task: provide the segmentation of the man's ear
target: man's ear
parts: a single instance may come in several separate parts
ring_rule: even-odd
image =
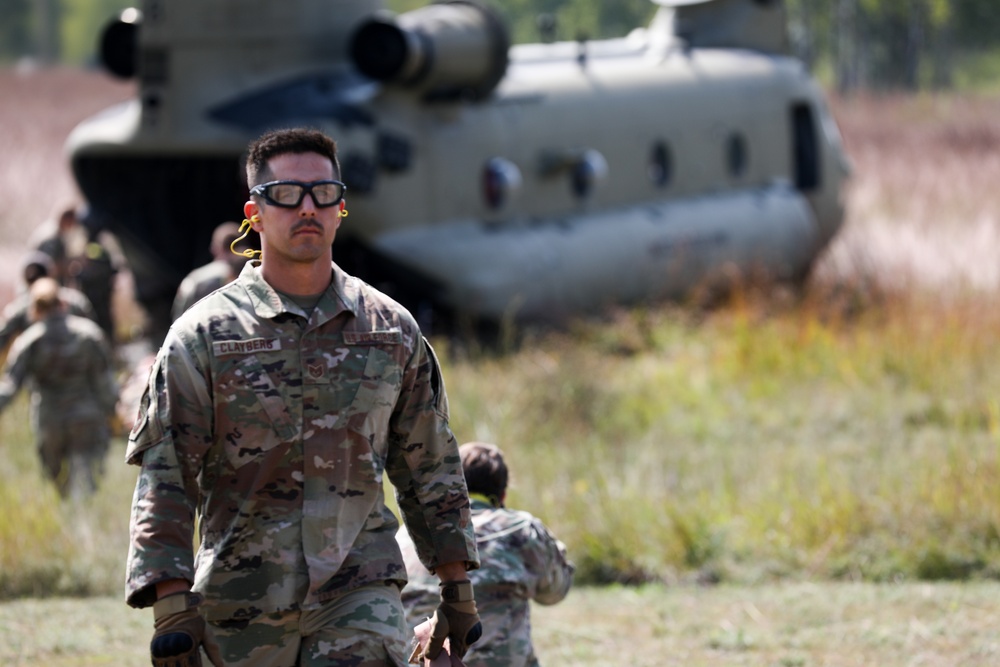
[[[339,205],[338,210],[338,214],[335,219],[334,224],[334,229],[339,229],[340,226],[345,216],[344,212],[346,207],[346,201],[342,199]]]
[[[250,221],[250,227],[259,233],[261,226],[259,214],[260,214],[260,209],[257,203],[252,200],[248,200],[244,205],[244,212],[246,219]]]

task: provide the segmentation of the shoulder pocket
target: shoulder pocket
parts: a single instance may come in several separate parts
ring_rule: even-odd
[[[431,367],[431,376],[430,380],[433,393],[433,404],[436,411],[447,422],[449,418],[449,406],[439,362],[433,348],[427,339],[423,337],[423,342],[426,349]]]
[[[142,455],[145,451],[164,440],[165,434],[163,427],[156,415],[156,405],[152,398],[151,386],[147,385],[140,401],[140,406],[135,423],[129,435],[126,452],[126,462],[133,465],[140,465],[142,461]]]

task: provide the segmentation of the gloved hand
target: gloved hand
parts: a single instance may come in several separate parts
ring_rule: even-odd
[[[468,650],[468,646],[478,640],[483,632],[475,602],[472,583],[468,580],[456,582],[442,582],[441,587],[441,602],[430,621],[430,639],[419,658],[436,659],[441,651],[446,638],[450,638],[450,655],[462,658]]]
[[[204,598],[198,593],[184,592],[165,596],[154,603],[154,633],[150,646],[153,667],[202,667],[199,648],[203,646],[210,661],[215,667],[224,667],[220,650],[204,620],[197,610]]]

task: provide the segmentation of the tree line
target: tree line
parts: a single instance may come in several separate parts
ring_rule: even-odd
[[[841,91],[863,88],[916,90],[948,89],[954,86],[957,72],[974,56],[997,50],[998,38],[996,27],[1000,18],[1000,3],[995,0],[786,0],[792,49],[813,68],[824,63],[832,70],[832,80]]]
[[[952,88],[956,82],[956,74],[969,64],[971,57],[1000,51],[1000,36],[995,28],[1000,22],[1000,3],[996,0],[785,0],[791,48],[812,68],[825,74],[824,79],[844,92],[860,88],[919,90]],[[0,0],[0,62],[10,63],[27,57],[46,63],[86,64],[93,62],[98,36],[103,25],[125,7],[141,4],[136,0]],[[568,40],[621,37],[635,27],[647,25],[658,7],[648,0],[487,0],[506,20],[515,44],[545,39]],[[387,7],[400,13],[429,4],[428,0],[387,0]]]

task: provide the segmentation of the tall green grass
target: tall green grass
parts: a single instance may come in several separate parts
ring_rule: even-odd
[[[608,320],[581,322],[564,331],[522,332],[520,344],[502,353],[446,340],[436,340],[449,392],[453,428],[459,440],[490,440],[502,445],[513,473],[508,504],[538,514],[567,545],[581,582],[712,581],[755,582],[776,579],[836,579],[869,580],[1000,578],[1000,360],[994,352],[1000,321],[989,295],[937,296],[922,293],[842,298],[816,288],[812,297],[792,299],[747,292],[713,311],[674,307],[624,309]],[[26,401],[22,400],[0,417],[0,596],[120,593],[127,543],[127,521],[135,471],[123,465],[120,440],[109,455],[107,475],[98,495],[76,506],[60,499],[40,473],[27,423]]]
[[[127,546],[127,526],[135,471],[124,465],[124,442],[115,440],[108,456],[106,473],[96,494],[81,501],[63,500],[42,473],[29,423],[27,396],[23,393],[0,417],[0,598],[32,596],[105,594],[124,591],[124,563]]]
[[[997,573],[1000,464],[998,460],[1000,365],[994,352],[1000,321],[990,308],[989,297],[896,296],[847,315],[823,301],[785,306],[771,298],[745,298],[705,317],[677,309],[623,311],[613,323],[581,325],[572,332],[538,338],[510,357],[469,357],[446,368],[455,431],[460,439],[493,439],[507,451],[513,473],[510,503],[539,513],[567,544],[585,582],[694,579],[754,581],[775,576],[866,579],[995,577]]]

